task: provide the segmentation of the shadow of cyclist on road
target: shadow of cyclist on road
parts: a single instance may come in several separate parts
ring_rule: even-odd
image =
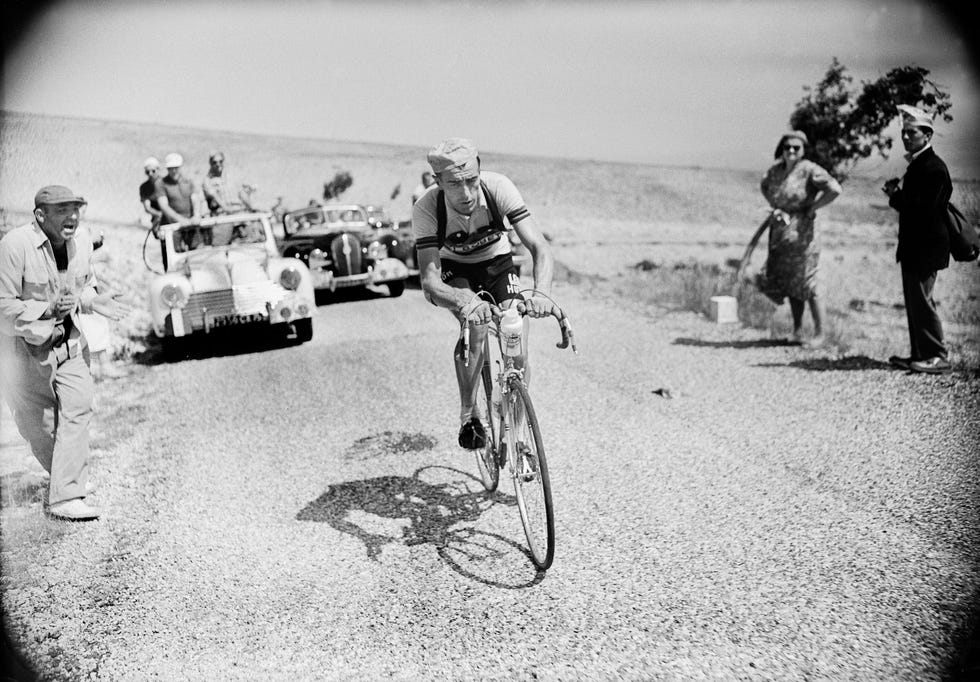
[[[429,543],[443,547],[449,540],[450,529],[457,524],[476,521],[494,502],[515,505],[514,499],[495,492],[491,498],[481,489],[472,491],[461,481],[433,483],[422,480],[419,469],[412,477],[386,476],[334,484],[297,514],[297,520],[329,523],[334,528],[359,539],[364,543],[369,558],[377,561],[384,546],[396,542],[409,546]],[[384,519],[397,520],[398,530],[392,524]],[[381,519],[369,519],[367,514]]]
[[[501,536],[458,524],[473,523],[494,504],[516,507],[516,499],[498,492],[489,495],[471,474],[447,467],[422,467],[411,476],[385,476],[334,484],[297,514],[296,520],[326,523],[337,530],[357,538],[364,544],[369,559],[378,561],[384,546],[398,543],[409,547],[424,544],[433,545],[442,559],[455,571],[471,579],[502,587],[522,587],[538,582],[537,578],[530,581],[521,580],[514,584],[505,584],[477,575],[475,565],[485,561],[498,561],[504,553],[521,557],[521,564],[526,566],[526,550],[518,544]],[[465,476],[464,480],[432,482],[423,479],[422,474],[434,470]]]

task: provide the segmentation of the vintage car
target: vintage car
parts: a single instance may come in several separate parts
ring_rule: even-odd
[[[308,266],[315,289],[334,291],[339,288],[356,287],[374,288],[379,285],[386,285],[390,296],[397,297],[403,293],[409,272],[404,262],[393,256],[389,249],[398,245],[396,233],[389,229],[372,227],[364,206],[353,204],[329,204],[312,206],[286,213],[283,217],[284,238],[280,240],[279,245],[283,257],[300,260]]]
[[[367,204],[363,206],[367,215],[369,225],[377,231],[378,239],[387,246],[389,255],[402,261],[408,269],[410,277],[418,275],[417,259],[415,249],[415,239],[410,220],[398,222],[397,227],[394,221],[382,206],[373,204]]]
[[[164,225],[159,228],[164,270],[155,270],[149,284],[149,305],[154,333],[172,350],[183,346],[189,339],[202,337],[218,330],[233,332],[233,328],[260,330],[283,334],[287,339],[304,342],[312,338],[312,317],[316,308],[311,273],[301,261],[280,257],[272,230],[270,213],[238,213]]]
[[[382,206],[373,204],[365,204],[363,207],[366,213],[368,222],[370,226],[377,229],[388,228],[393,228],[394,222],[390,217],[387,212]]]

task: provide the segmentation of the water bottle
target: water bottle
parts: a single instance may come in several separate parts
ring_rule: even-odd
[[[523,328],[523,324],[522,317],[515,307],[506,309],[501,318],[500,329],[504,342],[504,353],[508,356],[517,356],[521,355],[521,344]]]

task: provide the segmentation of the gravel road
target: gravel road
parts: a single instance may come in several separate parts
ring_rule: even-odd
[[[542,426],[555,488],[558,546],[553,569],[538,574],[528,560],[514,499],[506,484],[492,497],[482,492],[473,460],[455,447],[457,401],[450,358],[454,324],[410,288],[402,298],[339,302],[319,307],[314,340],[306,345],[131,366],[127,377],[101,382],[94,469],[106,515],[100,522],[64,525],[43,518],[36,465],[25,453],[3,479],[3,606],[7,631],[44,679],[145,680],[548,679],[942,680],[954,677],[972,643],[975,666],[980,580],[980,477],[976,453],[980,428],[980,377],[962,372],[941,378],[908,375],[866,358],[845,358],[778,344],[756,330],[717,326],[693,314],[632,309],[598,287],[565,285],[555,289],[576,327],[580,356],[555,349],[556,328],[539,324],[534,332],[532,393]]]

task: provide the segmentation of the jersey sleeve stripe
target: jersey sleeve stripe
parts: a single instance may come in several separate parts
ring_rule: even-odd
[[[434,247],[439,247],[437,236],[433,235],[434,236],[428,236],[417,239],[416,244],[416,248],[419,249]]]
[[[526,206],[523,205],[518,208],[513,210],[506,215],[508,221],[513,225],[530,216],[530,213]]]

